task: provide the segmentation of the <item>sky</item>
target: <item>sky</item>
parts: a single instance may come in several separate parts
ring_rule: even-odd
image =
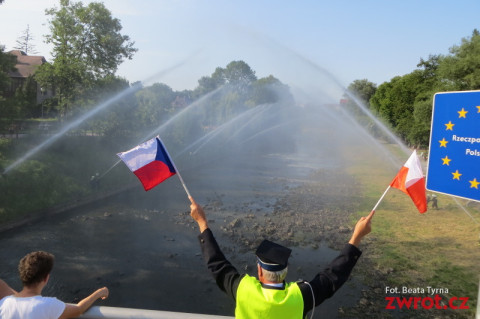
[[[394,0],[384,1],[362,0],[301,0],[297,1],[271,0],[140,0],[102,0],[114,18],[119,18],[122,28],[121,33],[130,37],[138,50],[132,60],[126,60],[119,66],[117,74],[131,82],[140,81],[145,83],[160,82],[168,85],[175,90],[194,89],[202,76],[210,76],[217,67],[225,67],[229,62],[243,60],[255,71],[258,78],[273,75],[286,84],[300,80],[310,84],[331,82],[340,87],[346,87],[355,80],[366,79],[378,85],[413,71],[421,58],[426,59],[433,54],[448,54],[450,47],[461,44],[462,38],[469,38],[475,28],[480,29],[478,14],[480,10],[480,0]],[[59,0],[5,0],[0,7],[0,45],[4,45],[7,51],[14,49],[17,40],[29,26],[37,54],[50,59],[52,47],[44,43],[44,35],[49,33],[48,18],[45,14],[45,9],[59,6]],[[84,5],[92,2],[83,0]]]

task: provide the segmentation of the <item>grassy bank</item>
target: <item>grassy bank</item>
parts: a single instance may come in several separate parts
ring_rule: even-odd
[[[101,176],[118,160],[115,155],[116,145],[112,146],[108,139],[94,136],[65,136],[60,139],[37,154],[26,160],[7,173],[0,176],[0,224],[14,221],[41,214],[53,207],[79,201],[104,191],[111,191],[123,184],[119,181],[128,180],[129,174],[124,170],[112,170],[106,177]],[[25,136],[20,138],[0,138],[0,170],[2,171],[44,140],[45,136]],[[96,176],[97,180],[92,181],[92,176]]]
[[[375,286],[381,302],[375,306],[385,308],[387,303],[382,296],[388,296],[385,290],[386,286],[393,287],[424,288],[426,292],[428,287],[449,289],[445,297],[468,297],[470,310],[458,310],[452,314],[456,317],[473,317],[476,309],[480,268],[480,228],[478,222],[480,218],[480,207],[479,203],[456,199],[467,210],[471,217],[459,206],[453,197],[437,194],[439,209],[430,209],[424,214],[419,214],[409,197],[397,189],[391,189],[378,207],[372,224],[373,230],[365,244],[367,252],[367,267],[371,267],[372,276],[365,276],[366,284]],[[362,185],[363,191],[361,210],[352,219],[352,223],[371,210],[395,175],[400,167],[394,169],[392,164],[378,157],[373,157],[360,149],[356,151],[357,156],[347,170]],[[398,156],[399,162],[405,162],[409,155]],[[387,146],[395,154],[401,153],[391,146]],[[375,274],[379,274],[385,282],[378,284],[379,278]],[[414,293],[404,297],[416,296]],[[410,317],[416,312],[409,312]]]

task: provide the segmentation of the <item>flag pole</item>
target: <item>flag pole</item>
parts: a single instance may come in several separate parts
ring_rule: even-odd
[[[166,147],[164,147],[164,149],[174,168],[176,173],[177,174],[184,189],[188,197],[191,197],[190,193],[180,173],[175,164],[168,151]],[[159,136],[156,137],[160,140],[160,141],[163,146],[164,144],[162,140],[161,140]]]
[[[175,165],[172,161],[172,164],[174,167],[177,173],[181,183],[188,197],[190,198],[191,196],[188,189],[187,188],[184,182],[182,177],[179,172],[175,166]]]
[[[372,210],[375,211],[377,207],[380,203],[388,191],[391,187],[390,184],[385,191],[378,201]]]

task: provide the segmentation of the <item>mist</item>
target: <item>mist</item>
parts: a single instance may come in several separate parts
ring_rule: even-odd
[[[393,173],[398,167],[391,153],[338,102],[346,90],[331,73],[295,52],[259,35],[255,35],[238,42],[229,49],[235,51],[235,59],[248,62],[248,56],[254,54],[263,57],[262,71],[280,80],[283,85],[275,85],[267,89],[275,98],[275,102],[256,105],[237,105],[220,116],[216,107],[240,89],[224,85],[193,101],[152,127],[139,128],[133,136],[74,136],[72,129],[86,127],[93,121],[118,107],[116,102],[137,91],[130,88],[111,97],[88,113],[71,121],[71,125],[51,134],[35,136],[35,148],[17,148],[17,158],[8,168],[3,178],[13,180],[24,164],[30,161],[48,161],[51,153],[61,154],[65,165],[73,165],[76,173],[89,190],[80,192],[61,207],[47,205],[34,213],[38,217],[2,232],[0,244],[0,276],[16,289],[21,289],[15,269],[19,259],[32,250],[45,250],[56,254],[56,266],[45,295],[54,295],[67,302],[79,300],[97,286],[109,286],[112,295],[102,304],[111,306],[221,314],[231,314],[233,305],[215,286],[205,269],[196,237],[198,231],[189,216],[189,201],[176,175],[148,192],[144,192],[139,181],[117,157],[116,153],[129,149],[157,135],[161,137],[192,195],[205,209],[213,230],[232,262],[249,271],[253,269],[252,247],[261,239],[261,233],[239,239],[233,234],[243,219],[270,218],[279,203],[291,190],[304,185],[313,185],[309,177],[317,171],[340,172],[356,158],[349,150],[354,146],[390,162]],[[319,264],[326,264],[335,254],[335,249],[319,242],[318,258],[306,258],[303,270],[313,275]],[[310,245],[285,237],[277,239],[297,247],[297,261],[308,252]],[[192,56],[176,66],[163,68],[172,76],[183,67],[190,67],[199,57]],[[346,195],[332,185],[331,196],[344,200]],[[339,299],[323,307],[325,313],[338,307]],[[358,293],[361,283],[339,294]],[[301,273],[298,269],[291,272],[292,280]],[[40,191],[26,188],[23,196],[28,197],[30,192]],[[156,72],[159,83],[165,72]],[[184,301],[190,298],[197,300],[186,305]],[[348,153],[349,163],[344,160]],[[48,186],[41,191],[48,192]]]

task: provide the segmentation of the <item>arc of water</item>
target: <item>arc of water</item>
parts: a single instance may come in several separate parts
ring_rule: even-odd
[[[166,129],[173,122],[181,116],[188,112],[193,108],[203,103],[212,97],[219,92],[224,88],[224,86],[220,86],[199,99],[195,101],[188,106],[177,113],[164,123],[154,130],[145,136],[143,140],[149,139],[153,136],[158,135]]]
[[[477,221],[467,210],[458,200],[456,197],[453,197],[454,200],[457,204],[465,213],[466,214],[478,225],[480,224],[480,222]]]
[[[325,75],[334,83],[344,92],[346,93],[348,97],[354,101],[363,113],[369,117],[379,128],[401,147],[402,151],[406,154],[410,154],[410,151],[398,137],[394,134],[380,121],[369,111],[362,101],[361,101],[351,92],[330,72],[326,69],[320,66],[311,60],[292,49],[265,35],[261,35],[255,32],[254,36],[261,37],[263,42],[267,42],[282,49],[283,51],[288,52],[302,61],[307,65]]]
[[[256,138],[273,130],[278,129],[282,127],[290,124],[293,122],[298,121],[296,120],[289,120],[289,121],[279,124],[268,127],[265,129],[252,135],[246,139],[241,142],[240,144],[244,144]]]
[[[149,139],[157,135],[161,132],[169,125],[178,118],[193,108],[204,102],[210,98],[222,89],[222,87],[220,87],[207,94],[198,100],[192,103],[173,116],[166,122],[154,130],[149,133],[141,139],[139,140],[137,144]],[[103,177],[121,162],[123,162],[119,160],[113,164],[107,171],[99,177]]]
[[[250,109],[238,115],[232,119],[223,124],[200,139],[196,141],[191,145],[186,148],[185,151],[191,148],[195,145],[201,143],[193,152],[194,155],[214,138],[224,131],[230,126],[237,122],[238,122],[244,119],[248,116],[253,116],[243,125],[231,135],[227,139],[225,142],[226,143],[232,139],[249,123],[257,118],[261,113],[265,111],[265,107],[259,106],[260,107]]]
[[[67,124],[58,132],[29,151],[19,159],[12,163],[4,170],[3,174],[6,174],[32,156],[47,146],[50,145],[70,130],[78,126],[86,120],[127,95],[132,93],[140,89],[141,85],[135,85],[128,88],[95,107],[91,110],[85,113],[77,119]],[[163,70],[148,78],[148,80],[161,77],[182,66],[198,52],[176,64]]]
[[[7,167],[3,173],[6,174],[32,156],[47,146],[52,144],[66,133],[72,129],[78,126],[86,120],[99,112],[108,106],[124,97],[129,94],[134,92],[138,90],[139,86],[131,86],[117,95],[109,99],[103,103],[99,105],[93,109],[85,113],[77,119],[71,122],[66,125],[58,132],[46,140],[27,152],[26,154]]]

